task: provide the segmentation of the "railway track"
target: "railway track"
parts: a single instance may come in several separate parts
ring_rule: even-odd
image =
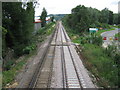
[[[57,34],[58,24],[57,22],[56,28],[54,29],[56,29],[52,35],[49,42],[47,47],[45,51],[44,52],[43,56],[40,61],[38,66],[37,67],[35,72],[32,78],[30,83],[29,84],[28,88],[50,88],[52,73],[53,63],[55,52],[55,47],[57,46],[51,46],[51,44],[52,40],[56,41]]]
[[[39,64],[38,68],[37,68],[33,77],[29,85],[29,88],[54,88],[55,85],[56,86],[60,86],[57,84],[61,83],[60,88],[80,88],[82,90],[83,88],[87,88],[87,86],[83,77],[82,77],[83,75],[80,70],[79,64],[79,59],[76,60],[74,55],[77,55],[73,53],[74,49],[72,46],[72,45],[71,41],[66,32],[60,21],[59,21],[56,26],[56,29],[51,38],[48,46],[45,51],[43,55],[43,57],[40,63]],[[53,87],[51,86],[53,82],[52,83],[53,72],[55,73],[53,69],[54,67],[54,61],[57,60],[58,60],[59,63],[57,63],[59,67],[58,67],[61,73],[59,76],[57,71],[57,78],[61,77],[61,81],[60,79],[55,80],[57,81],[56,83]],[[56,51],[59,51],[58,54],[56,54]],[[56,57],[59,56],[61,57]],[[55,66],[56,68],[56,65]]]
[[[62,57],[61,55],[62,59],[61,61],[62,63],[63,77],[63,84],[64,82],[63,87],[66,88],[81,88],[82,90],[83,86],[82,87],[81,83],[77,69],[76,65],[74,61],[74,59],[71,52],[70,47],[70,41],[69,43],[70,40],[65,31],[63,27],[62,26],[61,24],[61,30],[60,28],[61,32],[61,38],[62,36],[61,40],[62,44],[61,50],[62,54],[61,53]]]

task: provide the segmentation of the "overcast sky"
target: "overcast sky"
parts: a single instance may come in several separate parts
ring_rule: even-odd
[[[115,13],[119,12],[118,11],[118,4],[119,0],[39,0],[39,4],[41,5],[37,5],[37,6],[35,10],[35,16],[39,16],[41,14],[43,7],[45,7],[47,11],[48,14],[69,14],[71,13],[71,9],[76,7],[78,5],[85,5],[87,7],[98,8],[96,9],[101,10],[105,8],[106,7],[110,10],[114,12]]]

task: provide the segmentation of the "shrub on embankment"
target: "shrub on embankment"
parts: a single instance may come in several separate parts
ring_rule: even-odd
[[[118,80],[118,63],[116,61],[116,56],[113,56],[112,54],[114,50],[114,49],[109,48],[107,49],[103,49],[103,48],[98,46],[94,44],[84,44],[83,49],[83,50],[82,54],[85,58],[84,57],[85,61],[83,59],[83,62],[87,65],[85,65],[98,79],[97,84],[100,86],[107,88],[111,87],[115,87],[119,85]],[[117,53],[116,55],[118,55]],[[120,58],[120,55],[119,56]],[[118,58],[117,59],[118,61]]]

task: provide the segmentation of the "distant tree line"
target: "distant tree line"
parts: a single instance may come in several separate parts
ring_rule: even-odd
[[[66,25],[70,27],[70,28],[74,30],[74,32],[79,32],[79,33],[83,32],[87,32],[88,30],[88,28],[93,27],[98,27],[107,28],[110,26],[108,25],[116,24],[120,24],[120,22],[119,22],[120,20],[118,22],[118,18],[120,18],[120,15],[116,14],[112,14],[114,13],[106,8],[102,10],[101,11],[94,8],[88,7],[83,6],[85,5],[80,5],[72,9],[71,14],[68,15],[64,17],[63,21],[64,21]]]
[[[23,54],[23,50],[24,48],[32,43],[32,39],[34,27],[33,21],[34,23],[34,3],[32,2],[28,2],[24,3],[20,2],[3,2],[2,5],[2,26],[3,34],[2,38],[4,40],[1,42],[3,42],[2,46],[3,44],[2,50],[3,54],[2,52],[3,57],[2,55],[3,59],[4,58],[7,52],[8,47],[9,48],[14,50],[16,56],[19,56]]]

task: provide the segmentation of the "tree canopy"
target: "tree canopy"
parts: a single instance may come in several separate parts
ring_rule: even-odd
[[[41,25],[43,28],[46,24],[46,22],[47,12],[45,8],[43,8],[43,10],[41,14],[41,17],[40,18],[42,22]]]
[[[7,31],[7,32],[3,38],[4,38],[3,41],[4,39],[3,43],[4,42],[3,44],[8,48],[8,47],[13,49],[14,50],[16,55],[21,55],[22,53],[23,48],[31,43],[31,40],[34,27],[33,20],[34,22],[34,7],[33,2],[28,2],[23,4],[22,2],[3,2],[2,7],[3,11],[2,16],[2,22],[3,26]],[[3,48],[4,51],[6,51],[5,49],[7,48]]]
[[[114,18],[114,15],[112,11],[111,11],[107,8],[106,8],[102,10],[101,11],[94,8],[88,7],[83,6],[85,5],[78,5],[78,6],[74,8],[71,10],[71,14],[68,15],[63,19],[67,26],[69,26],[72,30],[73,28],[74,32],[79,32],[79,33],[83,32],[87,32],[88,30],[88,28],[93,27],[93,28],[96,27],[101,27],[105,28],[109,26],[107,25],[109,24],[111,25],[115,23],[116,25],[116,21],[117,17]]]

